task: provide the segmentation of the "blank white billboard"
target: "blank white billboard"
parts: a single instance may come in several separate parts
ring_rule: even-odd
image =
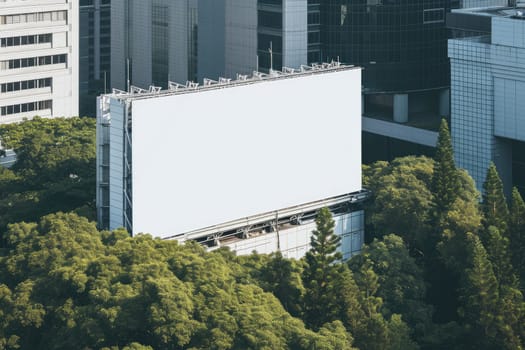
[[[211,226],[242,218],[361,190],[361,69],[352,69],[342,71],[299,76],[182,94],[135,100],[132,104],[133,142],[132,161],[133,233],[150,233],[155,236],[165,237]]]

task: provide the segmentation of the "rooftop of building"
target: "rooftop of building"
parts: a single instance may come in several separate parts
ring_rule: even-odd
[[[146,89],[131,85],[128,91],[113,89],[112,93],[104,95],[121,100],[134,100],[182,94],[191,93],[208,90],[220,89],[225,88],[281,79],[293,78],[302,76],[322,74],[331,72],[360,69],[361,67],[350,65],[345,65],[335,61],[328,63],[323,63],[308,65],[302,65],[298,69],[283,67],[281,71],[272,70],[270,73],[265,73],[254,71],[251,76],[245,75],[237,74],[236,79],[222,78],[218,80],[206,79],[205,78],[202,85],[196,82],[188,81],[184,84],[168,81],[168,88],[164,89],[156,86],[150,86]]]

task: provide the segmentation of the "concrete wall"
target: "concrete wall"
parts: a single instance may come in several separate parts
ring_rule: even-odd
[[[0,124],[20,121],[24,118],[31,118],[37,115],[44,117],[69,117],[78,115],[79,75],[79,49],[78,45],[79,29],[79,9],[77,1],[53,0],[29,0],[21,2],[0,2],[0,16],[6,16],[44,12],[66,13],[64,20],[12,23],[0,24],[0,38],[10,38],[43,34],[51,34],[52,42],[0,47],[0,84],[15,83],[31,80],[47,78],[52,78],[52,86],[39,88],[0,92],[0,107],[15,106],[42,101],[52,100],[52,108],[6,115],[0,115]],[[66,55],[66,63],[58,63],[15,68],[9,68],[9,61],[55,55]]]

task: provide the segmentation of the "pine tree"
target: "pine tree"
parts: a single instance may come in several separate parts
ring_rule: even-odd
[[[517,287],[517,280],[511,263],[509,245],[509,240],[501,235],[497,227],[491,225],[486,231],[484,235],[486,240],[483,243],[488,255],[488,257],[493,267],[494,273],[501,287],[502,286]]]
[[[333,320],[338,312],[337,307],[337,302],[333,282],[338,278],[337,267],[333,265],[337,261],[342,259],[342,255],[337,250],[340,244],[340,237],[334,234],[334,228],[335,224],[331,214],[328,208],[323,208],[319,211],[316,221],[316,230],[312,231],[311,244],[311,250],[305,254],[306,267],[303,272],[303,283],[306,290],[304,300],[304,316],[306,324],[312,328],[317,329],[325,323]]]
[[[512,264],[516,272],[519,274],[522,284],[525,285],[525,204],[517,188],[513,188],[512,196],[508,234],[510,241],[512,260]]]
[[[428,301],[436,307],[436,316],[440,321],[447,322],[454,318],[457,307],[453,306],[455,288],[453,283],[457,279],[446,265],[446,263],[440,255],[439,244],[446,235],[446,232],[452,232],[454,237],[456,233],[448,230],[448,216],[459,196],[462,186],[460,175],[455,165],[451,138],[447,122],[443,118],[439,131],[436,153],[434,159],[433,174],[430,186],[432,194],[432,203],[430,215],[430,228],[428,236],[423,242],[423,249],[425,268],[425,274],[430,286],[428,293]],[[441,283],[443,279],[450,281],[446,284]]]
[[[521,349],[525,347],[524,339],[525,333],[525,305],[522,294],[518,289],[504,285],[500,290],[500,298],[498,308],[499,315],[498,320],[498,328],[499,332],[498,339],[499,340],[498,349],[508,350]]]
[[[472,234],[468,234],[467,240],[469,255],[469,266],[466,270],[463,280],[463,285],[460,291],[460,301],[462,305],[458,312],[467,332],[466,344],[471,344],[473,348],[486,349],[495,348],[495,339],[497,335],[497,326],[499,295],[497,279],[494,274],[492,265],[488,258],[487,253],[481,242],[477,236]]]
[[[455,164],[451,138],[447,122],[443,119],[440,126],[436,152],[435,157],[434,171],[432,181],[432,192],[434,196],[433,203],[435,212],[434,214],[438,225],[441,224],[442,217],[450,208],[458,196],[460,189],[460,179]]]
[[[313,257],[318,261],[323,269],[327,270],[330,265],[335,262],[342,259],[342,254],[336,251],[340,245],[341,238],[334,234],[335,223],[332,217],[332,215],[328,208],[322,208],[319,212],[316,221],[316,230],[312,231],[313,236],[311,238],[311,250],[306,255],[308,260]]]
[[[507,228],[507,223],[509,216],[509,211],[503,191],[503,185],[498,173],[495,165],[491,163],[488,169],[486,179],[483,185],[483,196],[482,209],[485,216],[485,227],[493,226],[497,227],[501,234],[504,236]]]

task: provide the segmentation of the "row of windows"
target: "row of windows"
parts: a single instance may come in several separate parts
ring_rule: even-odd
[[[80,0],[80,6],[94,6],[94,0]],[[110,5],[111,1],[109,0],[101,0],[101,5]]]
[[[1,92],[3,93],[30,89],[50,87],[52,86],[52,78],[44,78],[42,79],[38,79],[22,81],[6,83],[1,83]]]
[[[0,25],[12,24],[25,23],[37,22],[54,21],[63,21],[67,20],[67,13],[66,9],[61,11],[53,11],[33,13],[24,14],[4,15],[0,15]]]
[[[56,64],[62,63],[66,63],[67,58],[67,54],[61,54],[59,55],[53,55],[36,57],[17,59],[8,60],[0,62],[0,70],[14,69],[21,68],[37,66]]]
[[[445,9],[443,8],[438,8],[434,9],[428,9],[423,11],[423,21],[425,24],[434,23],[444,23],[445,21]]]
[[[39,110],[52,109],[52,100],[45,100],[41,101],[19,104],[7,106],[2,106],[0,109],[0,115],[3,116],[20,113],[27,112],[35,111]]]
[[[38,35],[18,36],[16,37],[0,38],[0,47],[9,47],[14,46],[27,45],[47,43],[52,43],[52,34],[42,34]]]

